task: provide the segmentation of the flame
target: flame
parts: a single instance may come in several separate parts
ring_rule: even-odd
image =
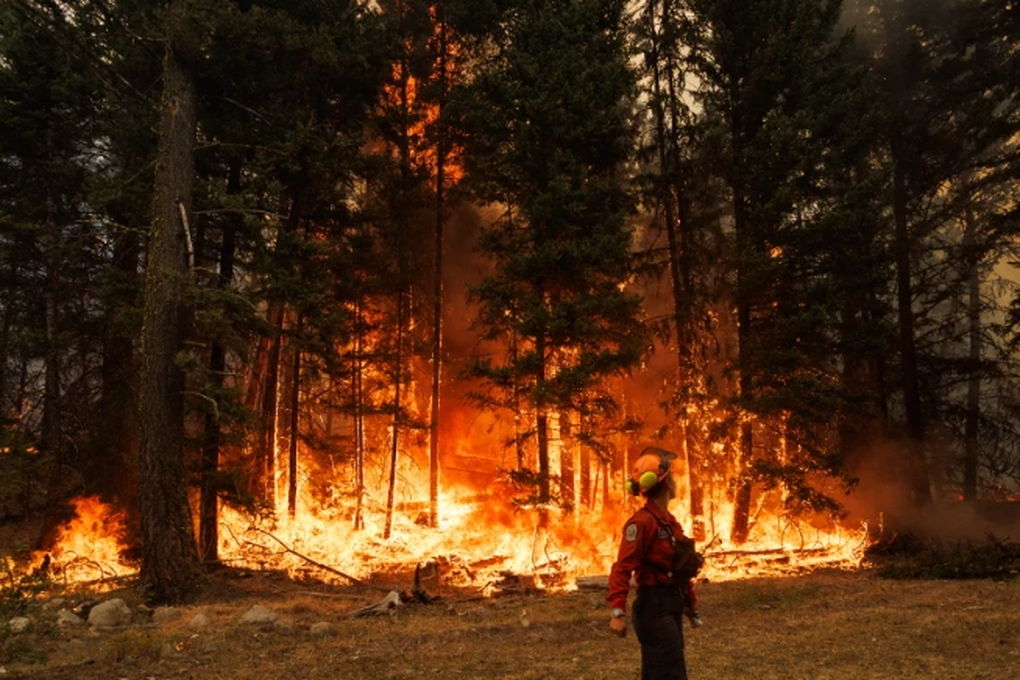
[[[301,509],[293,519],[282,512],[277,520],[256,519],[229,507],[220,508],[220,558],[231,566],[256,570],[281,570],[296,578],[313,578],[344,583],[351,579],[379,581],[403,587],[416,566],[432,580],[422,584],[427,590],[434,584],[474,590],[492,596],[527,579],[527,586],[552,592],[575,589],[577,577],[607,574],[616,554],[626,517],[641,505],[637,499],[619,498],[593,508],[577,507],[571,513],[555,507],[521,508],[507,501],[508,487],[498,481],[481,490],[466,485],[450,486],[439,495],[439,526],[432,528],[420,520],[428,505],[405,494],[395,512],[391,539],[382,540],[384,509],[369,497],[362,530],[353,528],[353,500],[316,506],[303,488]],[[708,558],[700,578],[721,581],[757,576],[797,575],[822,566],[858,569],[869,544],[868,528],[820,527],[783,518],[758,516],[750,541],[739,547],[728,544],[722,536],[711,537],[701,548]],[[89,582],[136,573],[136,566],[123,559],[123,517],[93,497],[75,499],[76,517],[62,526],[50,554],[50,572],[72,583]],[[712,502],[707,525],[727,526],[732,507]],[[685,526],[691,526],[678,499],[671,508]],[[403,484],[403,489],[424,488],[428,485]],[[43,553],[36,555],[36,568],[43,561]]]
[[[33,571],[46,571],[51,576],[69,583],[100,582],[110,578],[130,575],[136,573],[138,567],[124,557],[126,528],[124,515],[94,496],[76,498],[71,501],[75,516],[58,527],[52,547],[48,550],[33,552],[32,567]]]
[[[460,78],[461,51],[457,40],[448,27],[437,16],[436,9],[433,5],[429,11],[434,30],[427,43],[434,54],[432,76],[424,82],[408,72],[408,66],[400,61],[393,64],[390,82],[384,86],[385,98],[390,105],[403,113],[406,120],[406,128],[403,132],[408,148],[408,161],[415,170],[424,169],[430,177],[438,178],[440,146],[432,139],[433,133],[441,123],[442,105],[440,101],[425,101],[418,91],[424,86],[435,84],[444,89]],[[463,169],[460,162],[462,146],[444,139],[443,159],[443,187],[454,186],[463,178]],[[415,48],[411,43],[406,46],[409,52]]]

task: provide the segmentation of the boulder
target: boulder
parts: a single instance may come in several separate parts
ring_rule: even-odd
[[[133,614],[123,599],[115,598],[96,605],[88,612],[88,624],[94,628],[113,628],[127,625],[132,622]]]
[[[256,624],[261,625],[274,623],[278,617],[276,613],[260,605],[256,604],[243,614],[240,621],[246,624]]]

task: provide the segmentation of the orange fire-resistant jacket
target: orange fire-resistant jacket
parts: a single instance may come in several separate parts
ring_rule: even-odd
[[[626,523],[616,562],[612,566],[608,582],[609,594],[606,598],[612,608],[625,610],[632,572],[637,586],[670,585],[686,588],[687,603],[692,609],[696,598],[692,582],[680,584],[672,576],[673,546],[668,526],[672,528],[672,535],[679,537],[684,535],[682,528],[673,515],[652,502],[646,502],[645,506],[636,512]]]

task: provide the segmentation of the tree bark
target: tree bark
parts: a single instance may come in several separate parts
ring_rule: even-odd
[[[197,88],[194,76],[178,51],[172,16],[168,21],[170,34],[164,66],[160,140],[156,166],[152,232],[150,236],[146,276],[140,398],[141,448],[140,456],[141,526],[143,545],[140,579],[149,600],[157,602],[181,602],[193,591],[201,572],[187,491],[184,458],[184,375],[174,360],[181,349],[187,317],[183,293],[184,278],[187,274],[185,219],[191,214],[194,176],[194,152],[197,122]],[[184,11],[182,2],[170,11]]]
[[[575,485],[574,445],[572,417],[570,411],[564,409],[559,411],[560,457],[560,501],[563,508],[569,510],[573,508],[576,494]]]
[[[981,322],[981,308],[979,258],[975,252],[968,252],[965,257],[969,267],[968,276],[968,302],[969,370],[965,428],[965,450],[963,484],[963,497],[965,502],[972,503],[978,499],[979,425],[981,414],[980,400],[981,396],[981,375],[980,366],[982,351]],[[969,250],[976,251],[976,244],[974,218],[969,209],[966,215],[964,246]]]
[[[744,199],[740,191],[736,191],[734,199],[734,216],[738,253],[737,292],[739,393],[741,399],[748,400],[752,397],[753,384],[751,372],[751,287],[747,259],[750,255],[752,247],[748,232],[749,227]],[[753,428],[750,419],[744,416],[740,424],[739,448],[737,463],[736,486],[731,534],[732,543],[739,545],[747,541],[750,529],[750,508],[753,485],[747,475],[753,456]]]
[[[662,45],[660,33],[671,21],[670,0],[663,0],[658,29],[656,28],[655,3],[649,3],[649,27],[653,40],[653,83],[657,140],[660,169],[660,195],[669,248],[678,363],[679,397],[677,421],[678,435],[687,466],[693,538],[704,540],[704,494],[700,478],[701,456],[691,433],[689,421],[695,338],[691,330],[693,322],[693,306],[691,302],[694,294],[690,258],[691,241],[690,212],[682,170],[678,139],[680,120],[675,73],[677,66],[671,47]],[[667,135],[665,101],[668,101],[670,129]],[[666,94],[662,89],[663,77],[667,83]]]
[[[61,443],[62,418],[61,351],[59,340],[60,271],[61,267],[60,251],[61,247],[56,204],[51,190],[48,186],[46,201],[47,216],[42,237],[46,281],[45,324],[46,342],[43,404],[40,435],[42,452],[49,457],[50,467],[48,490],[52,494],[60,485],[60,477],[64,459]],[[52,498],[49,505],[61,500]]]
[[[914,320],[910,257],[911,253],[907,212],[907,191],[902,159],[898,143],[894,141],[892,145],[893,166],[893,209],[895,228],[895,251],[899,332],[899,351],[901,363],[901,382],[906,420],[908,455],[908,478],[912,499],[915,505],[922,506],[929,504],[931,500],[930,484],[924,450],[925,431],[919,391]]]
[[[199,552],[204,563],[218,563],[218,484],[215,477],[219,469],[222,434],[218,414],[214,412],[206,412],[203,425],[202,472],[199,517]],[[236,214],[229,216],[224,225],[219,260],[219,273],[216,279],[216,286],[221,289],[230,285],[233,277],[236,235],[240,218]],[[222,390],[226,368],[226,352],[222,345],[214,341],[210,348],[209,371],[212,385],[217,392]],[[227,187],[227,195],[236,195],[240,190],[240,164],[235,161],[230,166]]]
[[[134,295],[120,294],[108,302],[106,311],[102,363],[102,388],[100,398],[100,416],[102,439],[95,447],[96,463],[90,477],[90,488],[96,488],[102,497],[116,499],[132,522],[138,521],[138,448],[139,426],[137,409],[138,401],[138,353],[134,341],[136,333],[123,319],[122,310],[135,304]],[[114,239],[111,267],[118,283],[134,291],[141,283],[138,276],[140,253],[139,237],[134,230],[125,230]],[[115,475],[108,474],[113,468],[120,471]]]
[[[548,421],[547,408],[544,403],[537,403],[536,408],[537,455],[538,461],[538,477],[539,485],[538,504],[547,504],[550,499],[550,465],[548,435]],[[538,371],[538,386],[544,386],[546,379],[546,358],[545,337],[540,331],[536,341],[536,353],[539,364]]]
[[[404,324],[403,310],[404,304],[404,293],[402,285],[397,297],[397,319],[394,378],[395,387],[394,396],[394,409],[392,425],[392,443],[390,460],[385,523],[383,539],[387,539],[391,536],[395,497],[396,471],[399,450],[400,416],[402,397],[401,393],[402,355]]]
[[[288,516],[292,519],[296,517],[296,513],[298,486],[297,482],[298,472],[298,438],[301,372],[301,355],[300,348],[295,338],[291,343],[293,350],[292,362],[289,439],[288,476]],[[303,316],[298,312],[295,328],[295,335],[300,336],[303,326]]]
[[[363,334],[363,320],[362,301],[359,297],[356,306],[355,346],[354,348],[352,385],[354,404],[355,471],[356,475],[355,484],[356,501],[353,528],[358,531],[364,528],[363,508],[364,504],[365,481],[364,472],[365,462],[364,431],[365,425],[363,384],[362,380],[363,364],[362,354]]]
[[[429,526],[436,527],[438,523],[438,510],[441,398],[444,290],[443,281],[443,245],[445,216],[444,193],[446,150],[445,129],[440,125],[436,145],[436,204],[434,249],[433,328],[431,359],[431,392],[429,422],[430,441],[429,470],[429,485],[430,503]],[[446,60],[446,26],[443,18],[439,15],[439,50],[438,79],[442,90],[439,103],[439,116],[441,121],[447,83]],[[437,14],[441,12],[442,3],[438,3]]]

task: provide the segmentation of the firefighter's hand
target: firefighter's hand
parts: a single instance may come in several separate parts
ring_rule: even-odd
[[[625,637],[627,630],[627,622],[625,616],[615,617],[615,616],[610,619],[610,627],[611,631],[621,638]]]

